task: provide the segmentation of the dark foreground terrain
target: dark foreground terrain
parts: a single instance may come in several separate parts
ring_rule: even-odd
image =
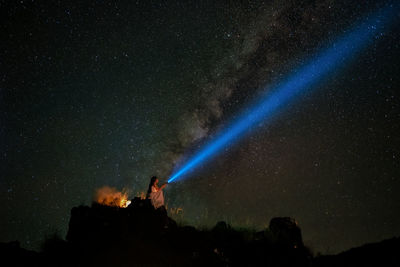
[[[189,226],[179,226],[167,216],[166,210],[154,210],[148,202],[136,198],[128,208],[107,207],[95,204],[91,207],[81,206],[72,209],[68,232],[66,240],[56,237],[47,239],[43,245],[43,252],[28,251],[20,247],[18,242],[0,243],[1,266],[162,266],[400,266],[400,241],[398,237],[378,243],[365,245],[337,255],[313,257],[309,250],[303,244],[300,229],[294,219],[285,217],[272,219],[267,230],[260,232],[255,232],[235,230],[224,222],[220,222],[211,230],[201,231]]]

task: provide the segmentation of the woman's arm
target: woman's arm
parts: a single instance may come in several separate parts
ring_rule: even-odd
[[[168,183],[164,184],[160,187],[159,186],[159,190],[161,190],[166,187],[167,184]]]

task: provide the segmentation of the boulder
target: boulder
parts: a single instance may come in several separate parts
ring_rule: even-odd
[[[270,220],[269,229],[274,242],[290,247],[297,248],[304,247],[302,239],[301,230],[296,220],[292,218],[288,217],[276,217]]]

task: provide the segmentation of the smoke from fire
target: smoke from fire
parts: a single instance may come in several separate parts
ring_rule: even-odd
[[[93,201],[99,204],[103,205],[119,207],[126,207],[131,203],[128,199],[128,193],[126,189],[123,189],[122,192],[113,187],[104,186],[102,187],[97,189],[94,195],[94,197]]]

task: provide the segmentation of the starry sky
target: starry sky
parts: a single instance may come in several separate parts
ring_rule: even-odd
[[[146,190],[150,177],[157,174],[163,183],[176,167],[226,125],[250,102],[296,67],[363,18],[392,1],[349,1],[333,0],[311,1],[196,1],[54,1],[5,1],[0,1],[0,191],[0,242],[19,240],[24,248],[38,249],[44,237],[58,231],[63,237],[67,229],[71,207],[90,204],[96,189],[105,186],[127,189],[132,197]],[[316,252],[335,253],[360,245],[400,235],[400,176],[400,102],[399,33],[394,30],[400,25],[398,20],[374,39],[372,44],[349,64],[278,113],[273,121],[266,123],[183,180],[169,185],[165,190],[167,206],[184,208],[183,222],[200,227],[213,225],[223,219],[236,227],[265,229],[272,217],[291,216],[299,222],[305,243]]]

